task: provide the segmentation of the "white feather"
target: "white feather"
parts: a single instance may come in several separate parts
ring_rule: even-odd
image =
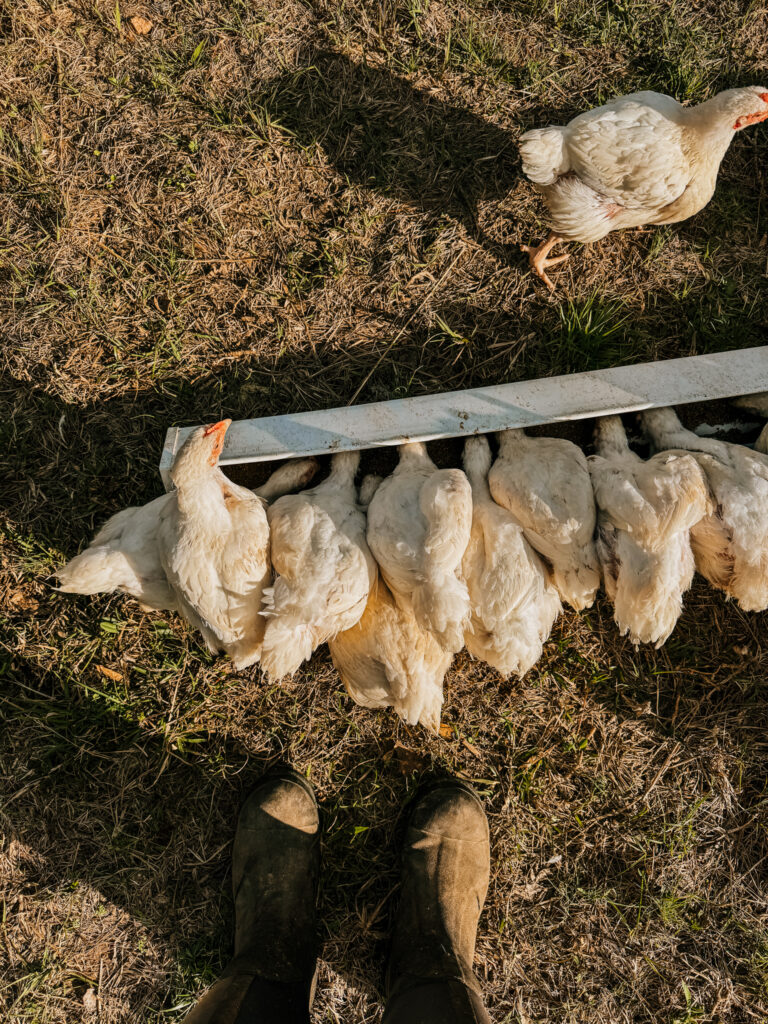
[[[473,517],[470,541],[462,560],[462,575],[467,584],[471,605],[471,620],[465,635],[465,644],[471,654],[489,664],[505,676],[511,674],[524,675],[541,656],[543,644],[561,610],[560,600],[539,558],[526,541],[521,526],[509,512],[495,503],[488,488],[487,477],[491,462],[490,449],[485,437],[475,437],[465,442],[464,467],[472,487],[473,501]]]

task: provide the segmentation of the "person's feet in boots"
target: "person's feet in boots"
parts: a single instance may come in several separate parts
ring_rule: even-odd
[[[233,850],[233,887],[235,903],[235,955],[225,972],[187,1016],[184,1024],[307,1024],[313,992],[317,953],[315,899],[319,862],[319,814],[313,790],[305,778],[290,769],[264,778],[256,787],[241,808]]]
[[[389,995],[383,1024],[489,1024],[478,983],[472,969],[478,921],[487,891],[490,867],[489,829],[482,803],[471,787],[457,780],[447,780],[434,786],[417,800],[411,814],[403,850],[401,897],[393,932],[387,975]]]

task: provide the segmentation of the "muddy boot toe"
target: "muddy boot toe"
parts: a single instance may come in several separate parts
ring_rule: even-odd
[[[233,886],[235,905],[235,956],[222,975],[186,1018],[185,1024],[243,1024],[256,1020],[270,1024],[306,1024],[314,988],[317,952],[315,900],[319,863],[319,815],[314,793],[306,779],[290,769],[262,779],[241,808],[233,850]]]
[[[391,996],[428,981],[453,980],[479,994],[479,987],[472,968],[478,922],[488,887],[490,867],[490,847],[488,823],[482,803],[472,788],[456,779],[436,786],[417,799],[410,817],[403,849],[401,897],[393,931],[388,968],[388,986]]]

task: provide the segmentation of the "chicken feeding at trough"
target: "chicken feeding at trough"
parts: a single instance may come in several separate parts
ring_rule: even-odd
[[[487,483],[492,461],[490,447],[485,436],[476,436],[466,440],[464,450],[464,469],[472,487],[473,513],[470,539],[462,560],[461,574],[467,585],[471,604],[471,619],[464,636],[466,648],[473,656],[485,661],[505,676],[514,673],[522,677],[541,656],[543,644],[562,609],[560,599],[539,557],[526,540],[521,526],[512,514],[494,501]]]
[[[161,564],[182,616],[201,633],[212,653],[227,652],[237,669],[245,668],[259,660],[264,626],[259,614],[263,593],[272,576],[269,531],[264,501],[248,489],[232,483],[217,466],[225,435],[231,421],[227,420],[195,429],[176,456],[171,472],[175,490],[160,516],[158,546]]]
[[[705,473],[714,501],[714,510],[693,527],[691,535],[697,570],[713,585],[734,598],[744,611],[761,611],[768,608],[768,457],[745,446],[709,438],[703,438],[684,428],[673,409],[650,409],[639,416],[644,428],[657,449],[690,450]]]
[[[358,624],[328,640],[328,645],[333,662],[349,695],[361,706],[371,708],[392,707],[407,724],[421,724],[434,731],[438,731],[443,700],[443,680],[453,657],[439,645],[432,632],[419,625],[411,608],[397,603],[382,576],[378,573],[363,614]],[[379,477],[369,476],[363,480],[360,490],[360,504],[367,506],[381,481]]]
[[[651,643],[660,647],[671,633],[682,611],[682,597],[692,582],[695,568],[690,536],[691,529],[714,509],[704,473],[693,456],[683,453],[661,452],[646,461],[631,451],[620,416],[610,416],[599,419],[595,429],[596,454],[588,460],[598,511],[597,551],[601,561],[606,592],[614,607],[614,618],[622,635],[628,634],[632,643]]]
[[[458,571],[469,540],[472,518],[472,492],[466,476],[459,469],[438,469],[429,456],[425,445],[419,442],[401,445],[399,449],[400,461],[393,473],[380,484],[369,505],[367,538],[382,575],[398,604],[407,611],[412,610],[419,625],[432,632],[444,650],[454,653],[461,649],[470,611],[470,604],[466,584],[459,579]]]
[[[521,429],[503,431],[499,436],[499,454],[489,473],[489,487],[494,500],[509,511],[522,526],[526,540],[545,560],[552,572],[554,584],[562,600],[578,611],[591,606],[600,583],[599,564],[594,544],[596,509],[586,458],[580,448],[566,439],[547,437],[530,437]]]
[[[727,90],[698,105],[686,108],[669,96],[649,91],[622,96],[573,118],[566,126],[551,126],[526,132],[519,140],[524,173],[541,192],[550,213],[551,232],[540,246],[523,246],[534,271],[551,291],[555,288],[545,271],[569,257],[548,258],[553,247],[560,241],[594,242],[615,230],[651,224],[671,224],[687,219],[701,210],[714,195],[719,167],[737,130],[768,119],[768,88],[757,86]]]
[[[134,598],[144,610],[178,610],[177,596],[167,577],[162,563],[158,541],[161,521],[177,500],[177,491],[173,490],[141,506],[129,507],[113,515],[99,530],[88,547],[58,570],[57,575],[61,592],[92,595],[99,593],[122,593]],[[253,492],[264,500],[271,500],[309,482],[317,469],[317,460],[311,458],[291,461],[276,469],[263,486]]]
[[[272,561],[276,576],[273,586],[265,589],[261,622],[266,618],[261,665],[272,680],[293,674],[318,646],[358,622],[364,612],[370,591],[376,577],[376,566],[365,539],[366,525],[365,515],[359,507],[355,478],[360,459],[360,452],[344,452],[332,456],[330,475],[313,489],[280,498],[268,510],[272,544]]]

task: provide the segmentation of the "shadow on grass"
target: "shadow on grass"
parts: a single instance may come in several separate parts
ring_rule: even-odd
[[[498,255],[509,257],[512,253],[486,237],[477,222],[478,202],[504,197],[521,177],[514,135],[471,111],[447,104],[383,67],[354,62],[344,55],[323,48],[305,55],[306,67],[273,80],[259,100],[271,117],[292,134],[303,149],[318,145],[340,174],[350,180],[421,208],[457,219],[476,240]]]
[[[102,902],[122,909],[172,956],[174,963],[163,975],[147,971],[131,1000],[133,1012],[144,1011],[154,1020],[188,1000],[216,977],[232,954],[232,901],[230,891],[230,851],[240,805],[265,770],[288,761],[286,755],[298,728],[285,711],[292,698],[258,696],[273,712],[272,720],[259,724],[258,755],[227,735],[192,730],[174,740],[163,736],[162,719],[174,715],[167,698],[158,706],[149,698],[146,721],[140,707],[149,694],[127,694],[124,702],[87,662],[75,673],[58,665],[48,672],[35,662],[16,657],[0,661],[4,689],[0,701],[0,761],[4,773],[0,828],[5,853],[14,839],[22,848],[23,893],[34,900],[66,902],[66,894],[88,885]],[[337,754],[338,771],[349,780],[337,800],[331,792],[320,804],[325,818],[318,926],[328,959],[355,986],[374,994],[380,984],[384,951],[376,934],[355,938],[349,916],[361,893],[381,907],[392,890],[397,845],[383,810],[380,836],[375,812],[361,814],[355,776],[361,764],[383,765],[377,744],[350,741],[348,750]],[[24,1000],[25,980],[36,966],[14,956],[14,967],[3,972],[4,989]],[[200,686],[190,681],[194,700],[203,701],[210,678]],[[400,776],[395,808],[406,798],[406,781]],[[144,940],[139,933],[132,955],[140,954]],[[45,922],[56,931],[55,909]],[[189,691],[178,699],[189,708]],[[301,713],[301,729],[307,729],[307,714]],[[355,843],[359,831],[371,834]]]
[[[160,934],[183,962],[185,947],[195,947],[194,977],[211,980],[231,949],[230,929],[225,926],[221,908],[212,918],[213,892],[221,891],[223,908],[228,904],[228,859],[222,851],[233,837],[238,808],[244,794],[266,765],[219,737],[212,738],[210,755],[220,767],[218,775],[174,750],[136,720],[122,714],[74,679],[68,687],[55,672],[47,673],[34,664],[15,659],[3,666],[3,696],[0,702],[0,747],[5,765],[16,769],[16,785],[4,786],[5,800],[0,807],[0,829],[7,843],[14,839],[33,854],[24,864],[25,893],[44,898],[86,885],[149,929],[151,938]],[[157,1010],[158,989],[148,992],[142,984],[136,994],[138,1004],[146,1000]],[[13,973],[5,972],[7,985],[17,975],[20,995],[30,966],[17,966]],[[25,788],[21,776],[35,781]],[[193,926],[197,910],[197,935]]]

